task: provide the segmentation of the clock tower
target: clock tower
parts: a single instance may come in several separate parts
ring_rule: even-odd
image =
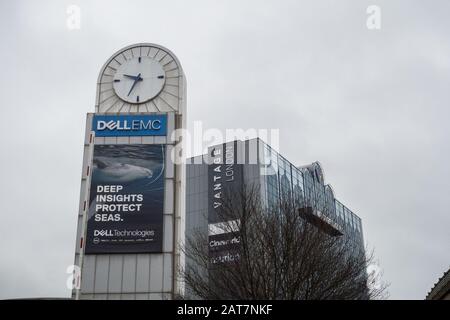
[[[73,299],[171,299],[184,292],[182,283],[176,274],[185,262],[180,248],[184,237],[185,191],[185,173],[181,132],[185,128],[186,116],[186,79],[179,61],[171,51],[159,45],[147,43],[141,43],[125,47],[112,55],[102,67],[97,82],[95,112],[87,114],[77,233],[74,263],[81,275],[75,278],[75,287],[72,293]]]

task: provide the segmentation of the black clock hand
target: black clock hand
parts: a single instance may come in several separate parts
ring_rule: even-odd
[[[138,79],[138,77],[137,76],[127,75],[129,74],[124,74],[123,76],[131,78],[134,80]]]
[[[142,81],[144,79],[142,78],[141,77],[141,73],[140,73],[133,79],[135,79],[131,88],[130,89],[130,90],[127,96],[129,96],[135,86],[138,81]]]

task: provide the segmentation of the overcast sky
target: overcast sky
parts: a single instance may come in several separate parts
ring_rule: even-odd
[[[422,299],[450,264],[450,128],[448,124],[450,117],[450,4],[448,0],[418,1],[328,1],[322,0],[230,1],[9,1],[0,1],[1,120],[0,141],[3,151],[0,160],[0,298],[48,296],[68,296],[66,267],[73,262],[86,112],[94,112],[96,82],[101,66],[117,49],[138,42],[151,42],[166,46],[178,56],[188,79],[188,128],[192,129],[194,121],[202,120],[204,128],[280,128],[280,152],[293,163],[303,165],[318,160],[323,164],[326,182],[333,185],[337,197],[362,218],[365,240],[375,251],[393,299]],[[81,29],[70,31],[66,26],[68,4],[77,4],[81,9]],[[368,30],[366,9],[371,3],[381,7],[381,30]]]

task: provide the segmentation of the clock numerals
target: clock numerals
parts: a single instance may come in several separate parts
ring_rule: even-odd
[[[139,57],[138,60],[139,63],[141,63],[141,57]]]
[[[119,79],[114,79],[114,83],[115,81],[116,83],[122,81]]]
[[[139,102],[139,96],[136,97],[136,102]]]
[[[156,78],[160,79],[164,79],[164,75],[161,75]]]

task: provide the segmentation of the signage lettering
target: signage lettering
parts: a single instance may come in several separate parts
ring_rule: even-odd
[[[95,115],[93,119],[93,129],[98,137],[115,136],[161,136],[166,135],[167,117],[166,115],[122,115],[124,116]]]

